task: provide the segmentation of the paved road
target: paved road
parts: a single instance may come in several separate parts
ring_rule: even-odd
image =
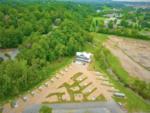
[[[108,101],[110,102],[94,102],[78,103],[71,103],[57,104],[53,104],[47,106],[52,107],[53,111],[53,113],[124,113],[117,104],[113,101]],[[31,107],[26,109],[23,113],[38,113],[39,109],[40,109],[41,105],[35,105]]]

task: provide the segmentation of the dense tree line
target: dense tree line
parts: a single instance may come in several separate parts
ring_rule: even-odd
[[[91,21],[90,31],[95,32],[107,34],[112,34],[116,35],[129,37],[134,38],[142,39],[146,40],[150,40],[150,37],[146,35],[141,34],[139,30],[135,29],[131,29],[126,26],[128,25],[124,25],[124,27],[118,27],[114,28],[115,19],[114,21],[109,21],[108,25],[107,23],[107,28],[106,26],[103,21],[104,20],[95,20],[93,19],[92,23]],[[126,24],[126,22],[123,22],[123,24]]]
[[[58,59],[65,56],[70,56],[74,55],[75,52],[78,51],[82,50],[83,46],[88,42],[91,42],[92,40],[92,39],[88,33],[82,29],[77,25],[78,24],[68,20],[64,20],[60,26],[52,32],[49,34],[41,36],[38,35],[40,34],[34,34],[29,38],[20,46],[20,51],[22,52],[18,55],[18,59],[22,58],[27,60],[29,65],[30,65],[32,61],[30,60],[35,59],[43,59],[50,62],[54,60]]]
[[[0,21],[0,25],[2,28],[0,34],[0,42],[2,48],[11,47],[18,47],[20,52],[15,60],[11,60],[0,62],[0,100],[5,100],[9,98],[9,97],[13,97],[18,95],[23,92],[28,90],[43,80],[50,76],[49,75],[48,71],[48,66],[53,65],[53,62],[61,60],[63,58],[74,55],[76,51],[82,51],[86,43],[92,42],[92,38],[90,36],[87,31],[87,26],[90,26],[90,17],[88,16],[91,11],[89,10],[87,5],[81,5],[69,3],[69,5],[67,4],[54,2],[50,4],[45,5],[36,3],[25,5],[20,4],[14,7],[11,5],[1,5],[0,10],[1,14],[0,14],[2,21]],[[79,24],[82,23],[82,25]]]
[[[134,38],[148,40],[150,40],[150,37],[147,35],[143,34],[142,35],[138,29],[134,29],[133,27],[133,29],[127,28],[129,27],[128,24],[126,24],[126,21],[124,21],[122,22],[124,27],[120,27],[114,28],[114,25],[115,21],[110,21],[107,26],[109,27],[107,28],[104,24],[104,22],[94,21],[96,22],[92,22],[90,27],[90,31],[99,32],[97,33],[112,34],[122,36],[124,36]],[[125,23],[126,25],[124,25]],[[146,25],[148,25],[147,23]]]
[[[91,10],[85,5],[81,5],[70,3],[60,3],[58,4],[57,2],[43,3],[44,4],[40,3],[34,2],[36,3],[28,4],[30,3],[23,4],[19,3],[11,4],[3,3],[5,4],[0,4],[0,48],[13,48],[18,47],[18,45],[22,43],[25,39],[33,33],[37,32],[41,34],[46,34],[57,26],[66,18],[69,18],[67,19],[75,21],[79,24],[86,29],[88,28],[88,24],[86,20],[85,22],[85,17],[87,17],[89,12],[90,15]],[[82,14],[79,14],[80,11],[82,11]]]
[[[115,6],[111,5],[110,7],[107,3],[106,7],[111,8],[108,10],[104,10],[102,6],[98,8],[100,9],[100,11],[99,13],[95,13],[94,18],[91,24],[91,29],[89,30],[96,32],[102,33],[111,34],[117,35],[130,37],[135,38],[150,40],[150,36],[146,33],[144,32],[149,32],[150,30],[150,17],[149,8],[144,9],[140,8],[137,9],[133,7],[126,6],[122,5],[124,6],[121,8],[118,7],[120,6]],[[98,21],[95,21],[95,18],[101,18],[96,20]],[[117,3],[116,5],[118,5]]]
[[[150,40],[150,37],[139,33],[139,31],[134,29],[121,28],[117,29],[113,29],[103,28],[99,28],[98,31],[99,33],[110,34],[122,36],[134,38],[146,40]]]

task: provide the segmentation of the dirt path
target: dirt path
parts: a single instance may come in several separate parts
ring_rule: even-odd
[[[89,91],[90,93],[93,89],[97,89],[95,90],[87,96],[87,99],[92,101],[100,95],[102,94],[107,100],[111,100],[112,99],[111,97],[113,93],[111,92],[110,91],[110,90],[114,91],[115,90],[114,88],[107,85],[102,85],[102,83],[109,84],[109,82],[107,81],[101,80],[106,78],[101,75],[97,76],[96,72],[88,70],[88,65],[89,64],[85,65],[74,63],[72,63],[67,69],[63,70],[54,77],[45,83],[49,84],[48,85],[47,88],[44,84],[40,87],[40,91],[39,89],[36,89],[34,90],[35,94],[33,97],[31,94],[25,95],[28,99],[27,101],[24,101],[20,98],[18,98],[18,107],[16,108],[12,108],[10,105],[10,103],[5,104],[4,107],[3,113],[20,113],[24,111],[24,109],[30,106],[32,106],[36,104],[40,104],[44,102],[50,102],[48,103],[58,102],[62,101],[61,102],[71,101],[71,95],[67,91],[67,87],[60,88],[60,86],[64,84],[64,83],[70,85],[70,88],[74,88],[79,89],[77,88],[81,85],[84,85],[83,91],[80,91],[80,95],[79,93],[76,99],[75,97],[75,101],[84,101],[82,96],[85,96],[84,91],[87,92]],[[74,80],[72,78],[76,73],[80,73],[78,72],[82,73],[82,75]],[[81,82],[76,82],[80,84],[75,86],[76,87],[71,87],[71,84],[75,83],[76,81],[80,81],[81,78]],[[51,94],[54,96],[49,96],[47,95],[52,95]],[[92,83],[89,85],[87,84]],[[103,79],[98,79],[101,78]],[[53,95],[54,93],[55,95]],[[61,95],[62,93],[62,97]],[[84,79],[86,80],[83,80]],[[57,95],[58,94],[60,95]]]
[[[111,36],[109,40],[104,44],[112,53],[113,54],[117,57],[118,57],[122,65],[128,73],[132,76],[137,77],[141,79],[146,81],[150,81],[150,71],[147,69],[149,69],[150,61],[149,57],[150,51],[150,44],[146,42],[142,41],[135,40],[129,39],[124,39],[119,37],[113,36]],[[140,57],[144,55],[146,56],[144,57]]]

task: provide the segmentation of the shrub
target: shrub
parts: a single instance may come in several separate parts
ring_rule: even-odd
[[[41,107],[39,113],[52,113],[52,108],[49,107],[44,105],[44,106]]]

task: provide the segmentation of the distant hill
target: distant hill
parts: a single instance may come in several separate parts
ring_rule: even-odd
[[[40,1],[44,2],[53,1],[66,1],[79,2],[108,2],[113,0],[0,0],[0,2],[7,2],[7,1],[11,2],[15,1],[20,2],[24,2],[29,1],[27,2],[31,1],[30,2]]]
[[[80,2],[108,2],[113,0],[56,0],[59,1],[67,1]]]
[[[150,0],[112,0],[112,1],[125,2],[150,2]]]

